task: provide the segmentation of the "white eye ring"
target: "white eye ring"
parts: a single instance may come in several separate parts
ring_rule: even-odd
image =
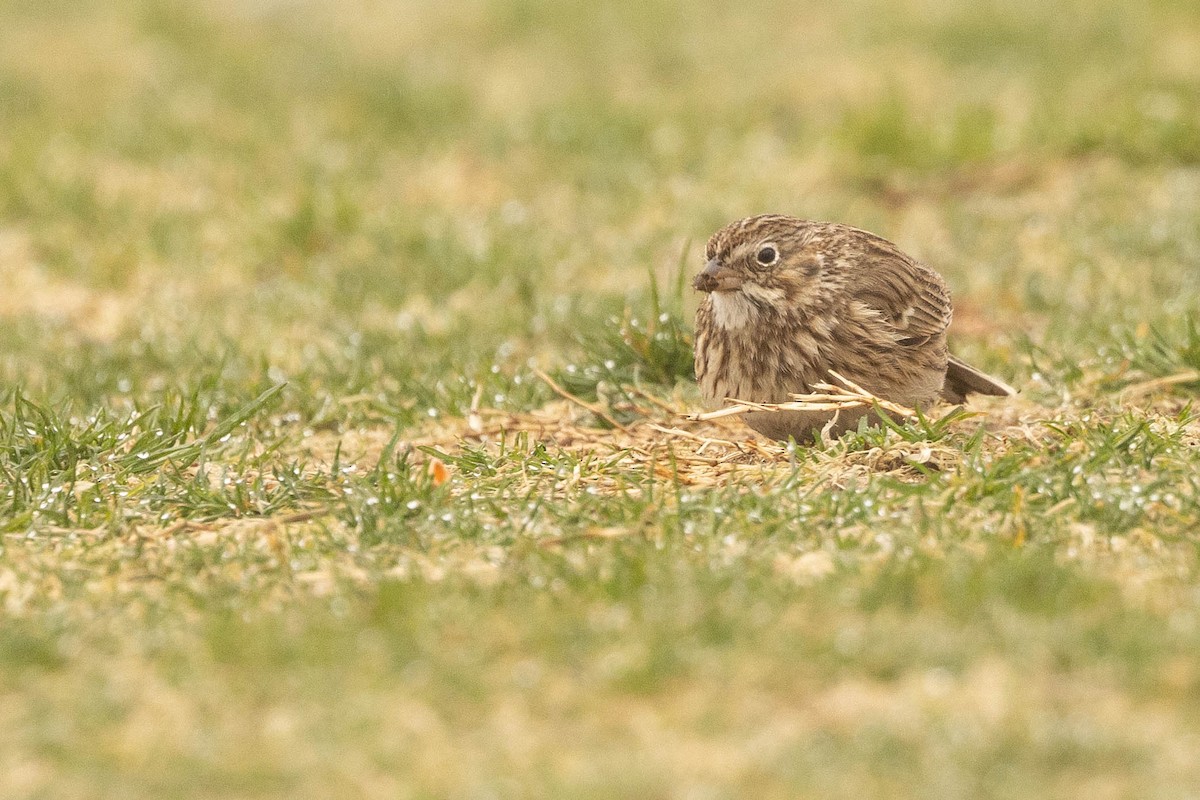
[[[772,243],[764,243],[757,252],[756,257],[756,261],[763,266],[772,266],[778,259],[778,250]]]

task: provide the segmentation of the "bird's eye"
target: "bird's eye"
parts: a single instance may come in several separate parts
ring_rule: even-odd
[[[778,257],[777,250],[771,246],[763,246],[758,252],[756,256],[758,263],[764,266],[769,266],[775,263]]]

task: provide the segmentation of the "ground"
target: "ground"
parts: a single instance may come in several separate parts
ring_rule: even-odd
[[[1200,415],[1200,13],[1186,0],[981,3],[866,0],[842,3],[492,0],[381,2],[0,1],[0,797],[396,798],[1193,797],[1200,782]],[[952,349],[1022,390],[830,442],[770,443],[730,418],[704,421],[690,369],[692,291],[705,237],[732,218],[768,211],[845,222],[886,236],[943,273],[955,296]]]

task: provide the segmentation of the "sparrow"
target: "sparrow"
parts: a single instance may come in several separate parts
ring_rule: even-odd
[[[810,221],[783,215],[760,215],[733,222],[714,233],[705,247],[706,264],[691,285],[706,294],[696,314],[694,359],[695,373],[703,399],[712,406],[731,399],[763,403],[788,402],[793,394],[811,393],[816,382],[833,383],[831,369],[883,399],[918,409],[941,399],[960,404],[971,393],[1000,396],[1016,394],[1014,388],[949,354],[945,335],[953,315],[950,295],[941,276],[880,236],[842,224]],[[861,418],[878,423],[873,406],[829,411],[749,412],[741,417],[753,430],[775,439],[811,440],[815,431],[825,430],[835,436],[857,427]]]

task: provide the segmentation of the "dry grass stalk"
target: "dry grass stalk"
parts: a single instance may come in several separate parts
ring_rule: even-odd
[[[915,417],[915,411],[899,404],[879,398],[855,382],[830,369],[829,373],[833,379],[840,382],[842,386],[824,382],[814,384],[815,393],[791,394],[792,400],[784,403],[759,403],[731,398],[727,401],[733,404],[714,411],[688,415],[688,420],[705,421],[751,412],[814,411],[836,411],[873,405],[901,417]]]
[[[626,427],[597,405],[586,401],[567,391],[558,384],[545,372],[535,367],[531,371],[554,392],[565,399],[583,408],[608,423],[615,428],[623,431],[627,431]]]
[[[1120,395],[1122,400],[1129,400],[1143,397],[1174,386],[1200,381],[1200,370],[1187,370],[1178,373],[1129,385],[1122,390]]]

